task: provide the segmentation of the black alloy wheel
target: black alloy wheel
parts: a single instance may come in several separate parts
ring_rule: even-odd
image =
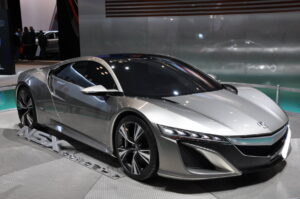
[[[116,154],[123,169],[126,174],[130,177],[136,180],[143,181],[148,179],[155,175],[157,170],[158,162],[158,155],[156,143],[155,138],[150,128],[144,121],[139,118],[135,116],[127,116],[121,120],[119,124],[116,129],[115,136],[114,145]]]
[[[21,123],[22,126],[27,126],[31,128],[33,128],[35,127],[37,122],[35,108],[33,98],[31,94],[29,89],[25,87],[20,87],[17,94],[17,103],[16,101],[18,113]]]

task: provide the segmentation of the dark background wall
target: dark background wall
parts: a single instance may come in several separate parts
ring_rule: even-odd
[[[57,0],[57,15],[58,23],[59,35],[60,57],[62,59],[66,59],[70,58],[79,57],[80,55],[79,33],[79,24],[78,11],[77,0]]]
[[[15,51],[13,39],[12,35],[18,27],[21,27],[21,21],[20,8],[19,1],[17,0],[13,0],[5,1],[7,0],[2,0],[0,6],[0,74],[15,74],[15,68],[14,57]]]
[[[10,23],[10,30],[12,34],[19,28],[22,28],[21,10],[20,5],[20,0],[7,0],[8,8]]]

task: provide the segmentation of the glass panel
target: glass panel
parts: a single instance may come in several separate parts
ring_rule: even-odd
[[[97,85],[101,85],[108,89],[117,89],[117,87],[112,77],[109,72],[105,67],[100,64],[96,62],[86,61],[76,62],[71,68],[76,71],[74,71],[82,83],[83,87],[87,87]]]
[[[158,57],[147,56],[139,58],[129,58],[125,59],[119,58],[120,59],[112,58],[106,59],[111,66],[118,78],[126,95],[131,96],[156,97],[163,97],[184,95],[217,90],[222,89],[222,87],[219,83],[200,71],[180,61],[163,57]]]

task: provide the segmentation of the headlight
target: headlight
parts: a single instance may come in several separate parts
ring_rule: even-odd
[[[161,126],[163,125],[158,125],[161,132],[164,136],[169,137],[173,139],[185,139],[200,140],[207,141],[224,142],[228,142],[227,139],[221,136],[219,136],[207,134],[196,132],[189,131],[180,129],[176,129],[171,127]]]

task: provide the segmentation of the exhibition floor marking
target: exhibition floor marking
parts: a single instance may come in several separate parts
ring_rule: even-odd
[[[85,157],[82,157],[81,152],[76,150],[70,143],[64,140],[60,140],[55,136],[49,134],[35,129],[30,129],[29,127],[25,126],[24,127],[20,129],[17,133],[17,135],[25,139],[26,140],[31,141],[40,145],[58,154],[62,157],[66,158],[83,166],[95,171],[108,177],[115,180],[116,180],[125,176],[124,175],[118,172],[113,170],[110,166],[103,163],[101,164],[94,161]]]

